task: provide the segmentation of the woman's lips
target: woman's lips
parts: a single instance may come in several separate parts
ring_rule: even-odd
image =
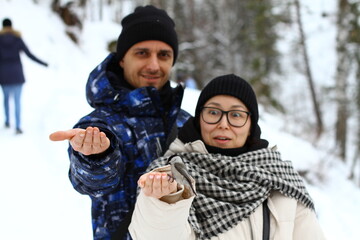
[[[214,137],[214,140],[219,143],[226,143],[230,141],[231,139],[225,136],[218,136]]]

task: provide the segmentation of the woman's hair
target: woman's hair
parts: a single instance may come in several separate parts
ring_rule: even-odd
[[[12,25],[12,23],[10,19],[9,18],[5,18],[2,23],[2,26],[5,27],[11,27]]]

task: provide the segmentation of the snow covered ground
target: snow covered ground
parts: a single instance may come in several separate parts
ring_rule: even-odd
[[[91,110],[85,99],[85,85],[89,72],[107,55],[106,42],[117,38],[121,27],[110,22],[85,22],[80,48],[74,45],[64,34],[65,29],[59,19],[52,14],[48,8],[41,5],[35,5],[30,1],[13,0],[9,1],[0,0],[1,7],[0,18],[9,17],[13,20],[13,26],[22,32],[23,38],[32,52],[38,57],[49,63],[49,67],[45,68],[29,60],[26,56],[22,58],[27,81],[23,89],[23,135],[14,135],[14,128],[6,129],[1,125],[4,121],[2,103],[0,107],[0,187],[1,191],[0,212],[0,239],[16,240],[21,239],[60,239],[75,240],[92,238],[90,210],[90,201],[88,197],[78,194],[72,187],[67,177],[69,162],[66,151],[68,142],[52,142],[47,139],[52,131],[70,129],[76,121]],[[346,179],[348,170],[329,153],[316,149],[309,143],[282,131],[283,119],[262,111],[260,123],[264,137],[272,144],[276,144],[281,152],[284,159],[292,160],[296,169],[307,171],[319,169],[309,174],[308,189],[314,200],[320,222],[328,239],[336,240],[341,239],[353,240],[359,239],[360,231],[358,225],[360,221],[360,189]],[[183,107],[193,114],[198,95],[198,91],[186,90]],[[2,102],[2,91],[0,97]]]

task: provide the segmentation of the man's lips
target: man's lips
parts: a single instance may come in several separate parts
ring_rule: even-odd
[[[146,75],[141,75],[142,77],[143,78],[150,81],[155,81],[161,78],[160,76]]]

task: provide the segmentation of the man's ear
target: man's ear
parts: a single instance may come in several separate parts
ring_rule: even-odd
[[[122,58],[119,62],[119,65],[122,69],[123,67],[123,63],[124,65],[123,60]]]

